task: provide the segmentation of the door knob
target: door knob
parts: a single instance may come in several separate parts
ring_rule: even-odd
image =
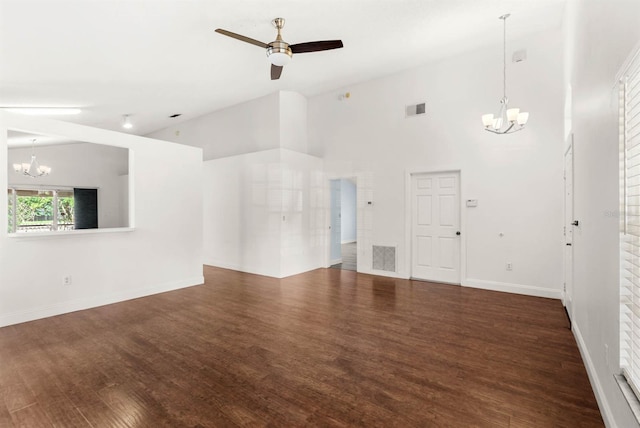
[[[456,235],[459,236],[461,235],[461,232],[460,231],[456,231]]]
[[[566,243],[566,246],[572,246],[572,243]]]
[[[576,220],[571,223],[573,226],[579,226],[579,221]]]

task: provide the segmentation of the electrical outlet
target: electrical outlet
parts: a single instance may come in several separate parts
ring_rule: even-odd
[[[63,277],[63,285],[71,285],[72,283],[72,277],[69,275]]]
[[[511,271],[513,270],[513,266],[511,262],[507,262],[509,263],[506,263],[506,269],[507,271]]]

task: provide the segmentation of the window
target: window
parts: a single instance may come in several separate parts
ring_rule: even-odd
[[[21,233],[43,231],[73,230],[75,228],[74,213],[75,198],[73,189],[44,189],[10,188],[8,192],[8,233]]]
[[[640,397],[640,55],[636,54],[625,69],[621,79],[620,90],[620,210],[620,294],[621,298],[620,315],[620,364],[625,378],[638,397]]]

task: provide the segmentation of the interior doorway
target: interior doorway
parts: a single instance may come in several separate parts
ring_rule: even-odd
[[[357,271],[357,181],[355,177],[331,179],[330,182],[331,200],[330,215],[331,222],[330,229],[330,264],[331,268]]]

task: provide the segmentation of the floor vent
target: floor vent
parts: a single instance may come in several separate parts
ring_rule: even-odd
[[[379,246],[373,245],[373,264],[372,268],[376,270],[396,272],[396,246]]]

